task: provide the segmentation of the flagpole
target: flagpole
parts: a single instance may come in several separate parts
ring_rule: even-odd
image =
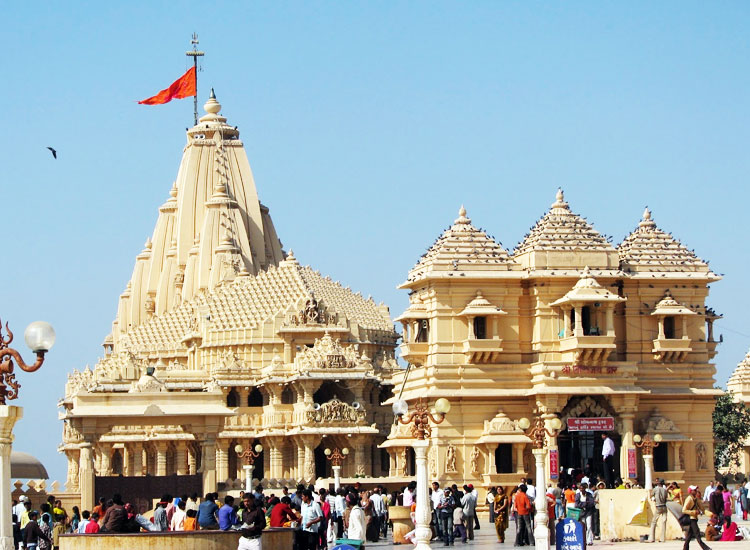
[[[193,57],[194,63],[194,76],[195,88],[196,92],[194,98],[194,125],[197,125],[198,119],[198,108],[197,89],[198,91],[197,82],[197,75],[198,71],[197,62],[197,58],[204,56],[204,51],[197,51],[198,39],[197,34],[193,33],[191,42],[193,45],[193,50],[187,51],[186,54],[188,56]]]

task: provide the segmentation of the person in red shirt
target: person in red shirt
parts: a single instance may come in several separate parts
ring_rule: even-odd
[[[518,515],[517,521],[518,529],[515,544],[517,546],[531,545],[532,528],[531,525],[531,503],[526,493],[527,489],[525,485],[521,485],[515,495],[515,508]]]
[[[288,526],[288,523],[298,521],[298,519],[290,507],[291,500],[288,496],[284,496],[279,503],[275,505],[271,511],[270,522],[270,527],[281,527]]]
[[[98,524],[99,516],[97,512],[93,512],[91,515],[91,520],[86,524],[85,529],[85,534],[93,534],[98,533],[100,529]]]

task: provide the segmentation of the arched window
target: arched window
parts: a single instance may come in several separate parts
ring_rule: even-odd
[[[239,405],[239,398],[237,393],[235,389],[232,389],[227,396],[227,407],[238,407]]]
[[[281,403],[287,405],[294,404],[295,398],[294,392],[291,386],[286,386],[283,390],[281,394]]]
[[[262,392],[255,386],[250,392],[248,398],[248,402],[247,407],[261,407],[264,405],[264,401]]]

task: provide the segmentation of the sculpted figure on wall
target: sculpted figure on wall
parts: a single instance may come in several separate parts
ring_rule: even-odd
[[[707,462],[707,451],[706,447],[704,443],[698,443],[696,446],[696,457],[697,469],[700,471],[708,469]]]
[[[432,478],[437,478],[438,474],[438,450],[436,446],[432,446],[430,450],[428,460],[429,458],[429,473]]]
[[[401,476],[406,477],[407,475],[407,450],[405,447],[401,449],[399,457],[399,472]]]
[[[445,473],[457,473],[456,458],[456,449],[453,444],[449,444],[447,449],[446,456],[446,460]]]
[[[480,452],[478,447],[474,446],[470,456],[471,470],[472,473],[477,474],[479,471],[479,464]]]

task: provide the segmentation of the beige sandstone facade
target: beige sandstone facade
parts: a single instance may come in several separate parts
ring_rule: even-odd
[[[625,478],[632,474],[643,480],[643,460],[633,441],[634,434],[660,433],[664,440],[654,455],[658,477],[704,484],[713,478],[712,422],[716,347],[711,326],[718,316],[705,306],[710,284],[721,279],[706,264],[669,234],[658,228],[647,209],[635,230],[621,244],[614,246],[581,217],[573,213],[559,190],[555,203],[512,253],[471,223],[464,209],[410,272],[401,287],[409,292],[410,306],[398,319],[403,325],[402,357],[414,365],[405,382],[404,397],[412,406],[418,398],[448,398],[453,405],[444,423],[433,429],[428,456],[429,476],[443,483],[472,483],[478,486],[517,484],[520,476],[535,474],[530,440],[518,426],[521,417],[532,417],[536,409],[546,419],[561,417],[564,431],[547,442],[557,454],[559,467],[584,468],[589,461],[594,469],[601,468],[601,434],[594,431],[577,432],[567,429],[568,422],[612,422],[620,473]],[[393,426],[387,442],[392,475],[412,474],[413,466],[409,426]],[[405,380],[403,371],[393,377],[396,392]]]
[[[750,407],[750,351],[738,365],[729,380],[727,386],[728,391],[733,393],[735,400],[743,402]],[[746,474],[750,474],[750,438],[745,443],[744,450],[740,458],[740,462],[737,466],[739,472]]]
[[[239,132],[220,115],[221,107],[212,94],[198,125],[189,130],[177,178],[159,213],[154,231],[136,260],[132,276],[120,298],[116,320],[104,343],[105,355],[94,368],[71,374],[65,387],[62,450],[68,458],[68,491],[80,491],[83,508],[90,508],[93,500],[95,476],[134,476],[202,473],[204,490],[239,487],[243,470],[233,447],[262,444],[265,450],[256,462],[254,477],[271,484],[289,484],[331,474],[322,451],[326,447],[350,447],[353,459],[345,462],[343,475],[383,475],[380,444],[385,438],[392,414],[379,404],[390,396],[389,376],[396,365],[394,353],[397,338],[387,308],[298,263],[292,252],[284,253],[267,208],[260,203]]]

